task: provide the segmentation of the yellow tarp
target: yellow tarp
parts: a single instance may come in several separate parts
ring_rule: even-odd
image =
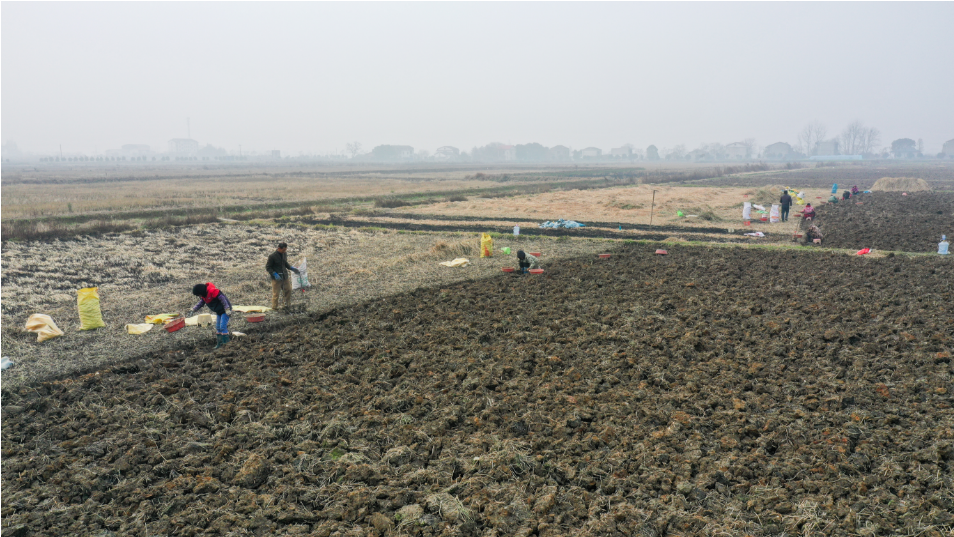
[[[105,326],[102,317],[98,292],[98,288],[93,287],[78,290],[78,306],[81,325],[80,330],[89,330],[99,328]]]
[[[267,312],[272,310],[271,308],[262,306],[232,306],[233,311],[243,312],[250,313]]]
[[[468,266],[469,262],[468,258],[457,258],[451,261],[441,262],[440,265],[451,267],[463,267]]]
[[[26,330],[37,333],[38,337],[37,341],[40,342],[56,337],[61,336],[65,333],[60,329],[57,326],[50,316],[43,314],[33,314],[28,319],[26,323]]]
[[[168,313],[170,314],[165,314],[149,315],[145,316],[145,323],[154,324],[162,324],[166,321],[170,319],[174,318],[179,315],[174,313]]]
[[[126,324],[125,326],[128,334],[138,335],[139,334],[143,334],[151,330],[155,325],[148,323],[143,323],[139,324]]]

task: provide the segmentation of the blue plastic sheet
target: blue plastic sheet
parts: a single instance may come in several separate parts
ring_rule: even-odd
[[[570,220],[559,219],[556,221],[547,221],[539,225],[539,228],[543,228],[556,229],[560,228],[571,229],[585,227],[585,224]]]

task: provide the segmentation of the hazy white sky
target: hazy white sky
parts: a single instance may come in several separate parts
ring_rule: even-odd
[[[899,137],[922,138],[931,153],[954,134],[954,3],[362,3],[6,2],[2,3],[2,137],[27,151],[98,152],[130,143],[144,143],[163,151],[169,138],[186,136],[186,117],[190,117],[192,138],[231,150],[281,149],[285,154],[331,152],[356,139],[368,149],[379,144],[405,144],[428,150],[450,144],[465,150],[494,141],[609,148],[624,144],[668,146],[755,138],[759,144],[796,140],[796,134],[809,120],[822,120],[833,135],[855,118],[882,130],[882,146]]]

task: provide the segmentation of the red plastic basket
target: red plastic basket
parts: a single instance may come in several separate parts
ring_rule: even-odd
[[[668,254],[667,250],[659,249],[658,248],[655,252],[656,255],[668,255]]]
[[[542,256],[542,253],[538,252],[530,252],[530,255],[532,255],[536,257],[538,257]]]
[[[255,323],[264,321],[265,317],[265,315],[251,315],[246,317],[246,321],[251,323]]]
[[[169,333],[179,330],[185,326],[185,317],[179,317],[179,318],[171,320],[165,323],[164,322],[164,327]]]
[[[598,254],[598,257],[601,259],[609,259],[611,256],[611,254]]]
[[[502,271],[505,272],[510,273],[514,272],[515,268],[513,267],[502,267]]]
[[[530,268],[529,273],[534,274],[542,274],[544,271],[544,269],[531,269]]]

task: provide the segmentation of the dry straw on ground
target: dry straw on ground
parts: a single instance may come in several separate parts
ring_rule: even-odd
[[[383,231],[334,230],[233,223],[223,223],[83,238],[75,241],[3,243],[4,280],[2,311],[2,347],[17,365],[3,373],[4,386],[12,386],[56,375],[102,367],[137,356],[193,345],[211,347],[214,342],[211,330],[192,328],[173,333],[155,329],[144,335],[127,335],[124,324],[143,322],[144,315],[183,312],[195,303],[189,291],[196,282],[214,281],[238,305],[269,305],[271,289],[264,270],[265,259],[279,241],[288,242],[291,263],[307,256],[312,289],[294,295],[293,304],[304,304],[306,311],[320,312],[377,298],[448,283],[485,278],[501,274],[501,267],[515,265],[514,255],[479,259],[479,233],[402,233]],[[594,253],[606,247],[602,241],[579,240],[561,241],[546,237],[520,237],[519,247],[544,252],[544,265],[562,258]],[[106,328],[87,332],[77,331],[76,288],[99,286]],[[36,344],[36,336],[23,330],[24,322],[31,313],[49,313],[67,336]],[[262,328],[267,329],[275,323],[301,321],[306,317],[269,314]],[[472,264],[465,268],[447,268],[438,263],[467,256]],[[238,314],[231,323],[231,329],[247,332],[254,329]],[[496,238],[495,247],[518,246],[512,237]],[[42,250],[42,256],[30,254]]]
[[[924,179],[908,177],[883,177],[875,182],[871,189],[873,191],[928,191],[932,188]]]

